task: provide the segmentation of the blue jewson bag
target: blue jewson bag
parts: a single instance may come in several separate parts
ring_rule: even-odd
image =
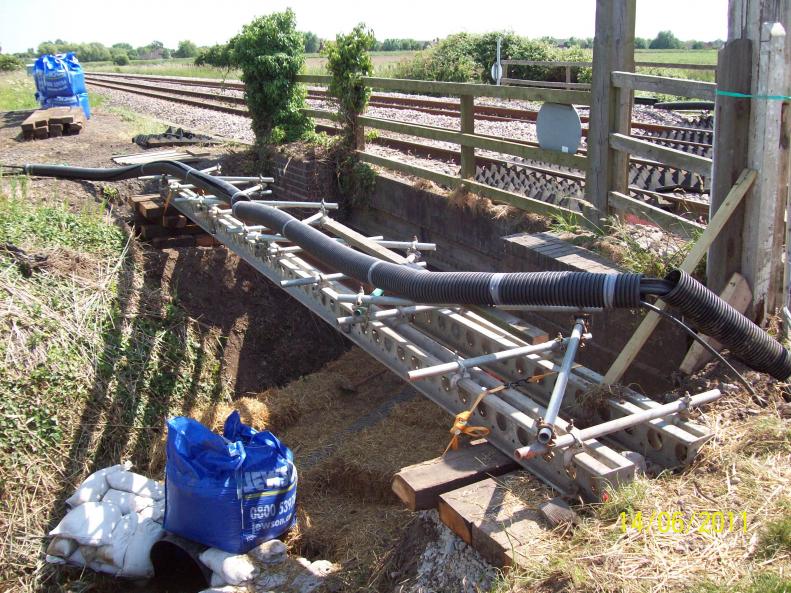
[[[34,78],[37,90],[36,97],[42,108],[65,106],[81,106],[86,116],[90,119],[90,111],[83,70],[77,58],[72,51],[64,55],[44,55],[38,58],[34,64]]]
[[[226,420],[222,438],[200,423],[187,417],[175,417],[168,421],[166,476],[166,505],[164,529],[189,539],[233,553],[244,553],[264,541],[278,537],[292,526],[296,519],[297,473],[291,451],[270,432],[254,430],[240,421],[239,412],[233,411]]]

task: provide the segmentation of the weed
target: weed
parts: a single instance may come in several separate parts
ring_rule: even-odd
[[[106,201],[110,202],[117,201],[120,195],[118,188],[111,186],[101,186],[101,192],[102,196]]]
[[[766,523],[758,544],[757,552],[757,556],[761,558],[769,558],[781,553],[786,553],[791,552],[791,500],[786,500],[781,502],[777,505],[784,510],[784,516],[777,518]]]
[[[637,478],[632,481],[612,490],[609,494],[607,500],[595,508],[595,516],[602,521],[609,522],[615,521],[620,517],[621,513],[625,513],[629,518],[645,503],[648,487],[647,479],[643,478]]]

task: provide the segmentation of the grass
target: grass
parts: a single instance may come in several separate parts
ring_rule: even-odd
[[[215,78],[233,80],[239,79],[242,71],[235,69],[228,70],[206,66],[195,66],[191,58],[180,60],[156,60],[134,61],[126,66],[118,66],[110,62],[95,62],[82,64],[86,72],[112,72],[119,73]],[[392,75],[392,71],[396,63],[415,54],[411,51],[398,51],[396,52],[372,52],[372,59],[374,66],[374,76],[388,77]],[[310,74],[327,74],[325,67],[326,59],[318,54],[307,54],[303,73]]]
[[[607,257],[625,270],[655,277],[664,277],[671,269],[679,268],[698,236],[681,238],[653,227],[631,225],[615,217],[611,217],[603,221],[601,226],[583,225],[584,219],[581,215],[558,215],[553,218],[550,224],[550,230],[576,245],[589,249]],[[705,273],[705,266],[702,261],[696,272]],[[651,238],[651,234],[657,234],[658,239]]]
[[[24,70],[18,70],[13,72],[0,74],[0,111],[8,111],[34,109],[38,107],[38,103],[35,99],[34,94],[35,90],[32,79],[25,74]]]
[[[575,593],[658,593],[684,591],[695,593],[791,593],[791,504],[787,491],[791,478],[788,449],[782,446],[746,453],[743,444],[759,425],[789,425],[778,417],[777,407],[784,401],[782,384],[760,385],[769,405],[758,410],[744,391],[725,398],[692,420],[707,427],[714,435],[690,468],[676,472],[665,472],[656,477],[639,477],[633,482],[610,491],[607,502],[577,509],[581,521],[570,533],[563,528],[537,533],[530,543],[529,552],[520,566],[500,578],[492,593],[518,593],[560,591]],[[679,513],[688,527],[662,530],[654,520],[651,531],[646,526],[660,512]],[[717,530],[717,521],[706,524],[707,515],[721,511],[725,519]],[[750,408],[756,415],[754,421],[744,422],[744,410]],[[642,531],[632,520],[639,512],[642,519]],[[776,428],[769,436],[774,439],[784,432]],[[727,513],[735,513],[732,525]],[[621,512],[627,517],[624,528]]]
[[[36,89],[33,79],[27,75],[23,70],[20,70],[9,73],[3,73],[0,77],[0,111],[28,110],[40,108],[35,98]],[[93,110],[103,105],[105,100],[103,96],[89,92],[89,100],[91,109]]]
[[[227,398],[228,393],[220,378],[221,345],[216,334],[188,317],[179,305],[178,296],[143,281],[144,259],[137,243],[99,201],[76,210],[38,193],[35,200],[26,177],[0,177],[0,328],[0,484],[4,495],[0,499],[0,591],[116,591],[118,584],[93,574],[65,571],[43,563],[44,536],[63,515],[63,501],[88,472],[130,458],[141,472],[161,477],[163,454],[160,447],[164,418]]]

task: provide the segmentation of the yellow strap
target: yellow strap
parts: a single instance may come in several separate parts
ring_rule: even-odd
[[[165,221],[165,217],[167,210],[169,206],[174,193],[172,188],[170,188],[165,200],[164,205],[162,216],[162,223],[164,227]]]
[[[443,453],[444,456],[449,450],[456,450],[458,447],[461,433],[474,438],[482,438],[490,435],[490,429],[482,426],[470,426],[467,424],[472,414],[484,397],[489,394],[502,390],[506,387],[502,385],[497,387],[483,391],[479,394],[469,410],[461,412],[455,417],[453,425],[449,432],[452,436],[450,442]]]

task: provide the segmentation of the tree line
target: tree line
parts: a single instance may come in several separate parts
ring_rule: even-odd
[[[693,50],[708,49],[717,49],[721,48],[724,42],[720,39],[713,41],[687,40],[683,41],[676,36],[673,31],[660,31],[654,39],[635,37],[635,49],[671,49],[682,50],[689,49]],[[592,49],[594,40],[592,37],[586,38],[579,38],[575,37],[565,38],[554,38],[549,37],[542,39],[558,47],[567,47],[565,48],[577,47],[581,49]]]

